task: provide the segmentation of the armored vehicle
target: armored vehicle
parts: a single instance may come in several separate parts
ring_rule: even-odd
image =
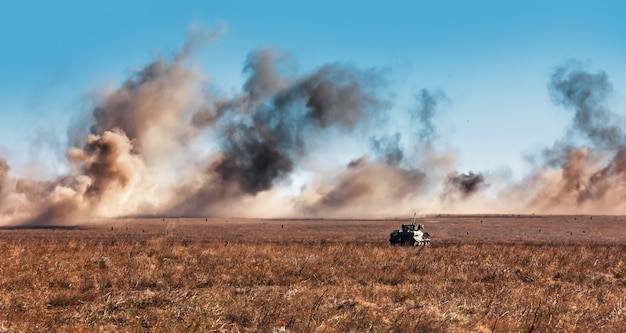
[[[391,245],[408,246],[423,246],[430,245],[430,237],[429,233],[423,231],[423,224],[415,224],[416,213],[414,213],[413,219],[411,224],[402,224],[402,230],[395,230],[390,234],[390,238],[389,240]]]

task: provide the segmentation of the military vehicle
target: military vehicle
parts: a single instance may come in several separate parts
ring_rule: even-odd
[[[411,224],[402,224],[402,230],[395,230],[390,234],[390,238],[389,240],[391,245],[408,246],[423,246],[430,245],[430,237],[429,233],[422,231],[424,225],[415,223],[416,219],[416,213],[414,213],[413,219]]]

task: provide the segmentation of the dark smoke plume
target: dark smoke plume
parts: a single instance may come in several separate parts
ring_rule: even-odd
[[[566,107],[571,108],[575,111],[573,122],[573,130],[578,132],[591,141],[593,145],[599,148],[614,148],[624,145],[624,138],[621,126],[623,122],[607,109],[607,99],[614,90],[605,72],[591,73],[584,71],[578,63],[572,62],[566,66],[558,67],[554,72],[548,85],[553,101]]]
[[[404,152],[400,146],[400,142],[401,134],[397,133],[392,136],[384,136],[380,138],[371,138],[372,148],[376,154],[381,155],[384,159],[386,164],[391,165],[397,165],[403,160],[404,156]]]
[[[431,92],[427,89],[423,89],[416,95],[417,107],[411,113],[412,118],[418,122],[420,128],[417,134],[420,141],[426,143],[431,143],[438,138],[437,132],[433,120],[438,103],[446,98],[445,94],[441,91]]]
[[[213,170],[221,177],[222,181],[237,183],[245,193],[254,194],[271,188],[275,181],[279,180],[288,174],[293,170],[294,163],[288,155],[289,151],[280,151],[278,148],[278,142],[271,140],[265,141],[253,133],[254,128],[248,127],[246,128],[235,128],[232,130],[240,133],[230,135],[226,149],[228,149],[226,155],[218,162],[213,166]],[[243,136],[236,136],[238,134],[247,132],[252,132]]]
[[[453,190],[458,192],[464,197],[470,196],[478,191],[485,186],[485,180],[483,174],[475,174],[474,172],[464,173],[454,172],[448,175],[446,187],[449,191]]]
[[[554,147],[543,152],[545,166],[541,171],[542,177],[535,176],[533,180],[540,189],[530,205],[549,211],[566,208],[575,208],[593,212],[597,211],[597,207],[611,206],[616,207],[620,205],[615,203],[624,193],[626,182],[626,147],[623,130],[624,120],[608,108],[608,100],[614,90],[606,72],[591,73],[583,69],[580,63],[572,61],[566,65],[556,68],[548,85],[549,90],[554,103],[572,109],[574,113],[570,134],[577,135],[585,140],[585,146],[579,147],[565,139],[557,143]],[[550,170],[556,170],[558,175],[550,176]]]
[[[184,188],[179,191],[186,194],[186,200],[175,206],[169,212],[177,214],[196,214],[209,210],[220,202],[232,201],[244,195],[254,195],[272,189],[274,185],[290,175],[303,156],[331,129],[348,132],[387,108],[387,102],[380,96],[384,86],[385,80],[381,73],[373,70],[361,70],[351,66],[335,63],[322,66],[311,74],[291,79],[280,71],[288,66],[283,62],[289,58],[271,49],[263,48],[251,53],[243,69],[248,76],[241,93],[230,99],[220,98],[216,101],[209,101],[209,105],[195,113],[191,120],[198,129],[207,126],[214,128],[220,133],[220,152],[218,157],[210,162],[203,177],[205,183],[199,188]]]
[[[370,74],[351,67],[335,64],[324,66],[312,75],[299,80],[263,101],[251,114],[252,121],[248,124],[230,124],[224,134],[226,139],[223,148],[223,159],[216,164],[213,169],[225,181],[237,181],[244,192],[252,194],[269,189],[273,183],[291,172],[296,161],[304,152],[307,138],[328,127],[335,126],[349,130],[369,114],[378,111],[383,104],[376,96],[378,79]],[[258,102],[258,98],[275,87],[267,78],[279,76],[268,72],[267,60],[261,62],[255,61],[245,66],[252,75],[244,86],[251,100]]]

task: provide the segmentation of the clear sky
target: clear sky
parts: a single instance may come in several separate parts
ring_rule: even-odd
[[[107,86],[120,84],[131,73],[153,59],[154,54],[171,55],[181,46],[190,27],[210,28],[225,24],[228,31],[219,41],[194,55],[193,62],[223,90],[239,90],[244,80],[242,66],[248,53],[260,46],[272,46],[291,54],[302,72],[336,61],[351,63],[362,68],[381,68],[389,72],[390,89],[395,94],[392,109],[413,108],[414,95],[422,88],[443,91],[447,97],[435,118],[442,144],[457,152],[459,170],[487,171],[508,168],[518,177],[524,170],[524,155],[563,137],[572,113],[552,103],[546,86],[553,69],[571,59],[582,60],[592,72],[604,70],[616,89],[612,102],[613,112],[624,113],[626,106],[626,1],[249,1],[110,1],[4,1],[0,7],[0,154],[16,169],[30,161],[59,163],[67,146],[67,132],[87,110],[86,101],[89,95]]]

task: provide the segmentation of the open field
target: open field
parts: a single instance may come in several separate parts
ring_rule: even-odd
[[[61,331],[140,331],[152,332],[199,331],[387,332],[392,331],[444,332],[621,331],[626,325],[626,218],[619,216],[490,216],[437,216],[420,219],[433,239],[433,245],[426,248],[404,248],[388,246],[389,233],[409,220],[260,220],[238,219],[124,219],[57,228],[0,228],[0,332]]]

